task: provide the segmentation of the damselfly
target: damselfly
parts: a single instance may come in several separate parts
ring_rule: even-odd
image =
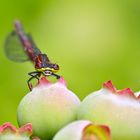
[[[46,76],[54,76],[58,79],[61,77],[55,73],[59,70],[59,66],[55,63],[52,63],[49,59],[47,55],[41,52],[35,44],[33,40],[31,35],[29,34],[24,33],[24,31],[20,22],[16,20],[14,23],[15,27],[15,31],[14,29],[7,37],[5,41],[4,47],[5,49],[6,56],[11,60],[18,62],[22,62],[27,61],[29,60],[33,62],[35,69],[35,71],[27,73],[31,76],[27,82],[28,84],[29,89],[32,90],[32,87],[31,80],[35,78],[35,79],[39,80],[39,79],[41,75]]]

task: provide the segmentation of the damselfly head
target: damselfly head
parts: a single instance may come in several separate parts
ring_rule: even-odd
[[[47,71],[45,70],[50,71],[52,72],[55,73],[59,70],[59,65],[55,63],[51,63],[48,58],[46,54],[41,54],[37,55],[34,61],[35,65],[35,68],[39,71]]]
[[[42,68],[42,70],[47,71],[51,71],[52,73],[56,73],[59,69],[59,65],[57,64],[52,63],[48,63],[47,62],[46,67]]]

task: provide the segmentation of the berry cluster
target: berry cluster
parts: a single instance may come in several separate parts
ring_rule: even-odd
[[[29,93],[22,99],[18,107],[17,112],[17,120],[20,127],[19,129],[16,128],[9,123],[6,123],[0,126],[0,140],[112,140],[140,140],[140,132],[139,134],[140,126],[139,120],[140,112],[140,97],[137,93],[137,95],[129,88],[122,90],[117,90],[111,81],[105,82],[100,90],[94,92],[90,94],[81,102],[79,98],[71,91],[67,88],[65,80],[61,77],[56,83],[52,83],[43,76],[39,81],[38,85]]]

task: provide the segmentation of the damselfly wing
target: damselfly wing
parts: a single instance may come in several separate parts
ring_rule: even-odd
[[[18,36],[14,30],[13,32],[12,32],[7,36],[4,47],[6,56],[11,60],[13,61],[20,62],[28,61],[29,59],[28,55],[26,53],[18,37]]]

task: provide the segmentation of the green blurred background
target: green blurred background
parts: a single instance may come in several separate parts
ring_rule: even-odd
[[[31,32],[36,43],[42,51],[47,53],[51,60],[59,64],[61,69],[59,74],[63,76],[67,82],[69,88],[73,91],[82,99],[91,92],[101,88],[103,82],[110,79],[113,81],[118,88],[130,87],[135,91],[140,90],[140,0],[101,0],[97,1],[91,0],[28,0],[21,1],[17,0],[5,0],[0,2],[0,77],[0,124],[8,121],[16,125],[17,125],[16,118],[16,110],[19,103],[23,96],[29,92],[26,82],[29,77],[26,73],[33,71],[34,69],[33,65],[29,62],[23,63],[14,63],[6,58],[3,50],[3,46],[6,35],[13,29],[13,20],[18,18],[22,21],[27,31]]]

